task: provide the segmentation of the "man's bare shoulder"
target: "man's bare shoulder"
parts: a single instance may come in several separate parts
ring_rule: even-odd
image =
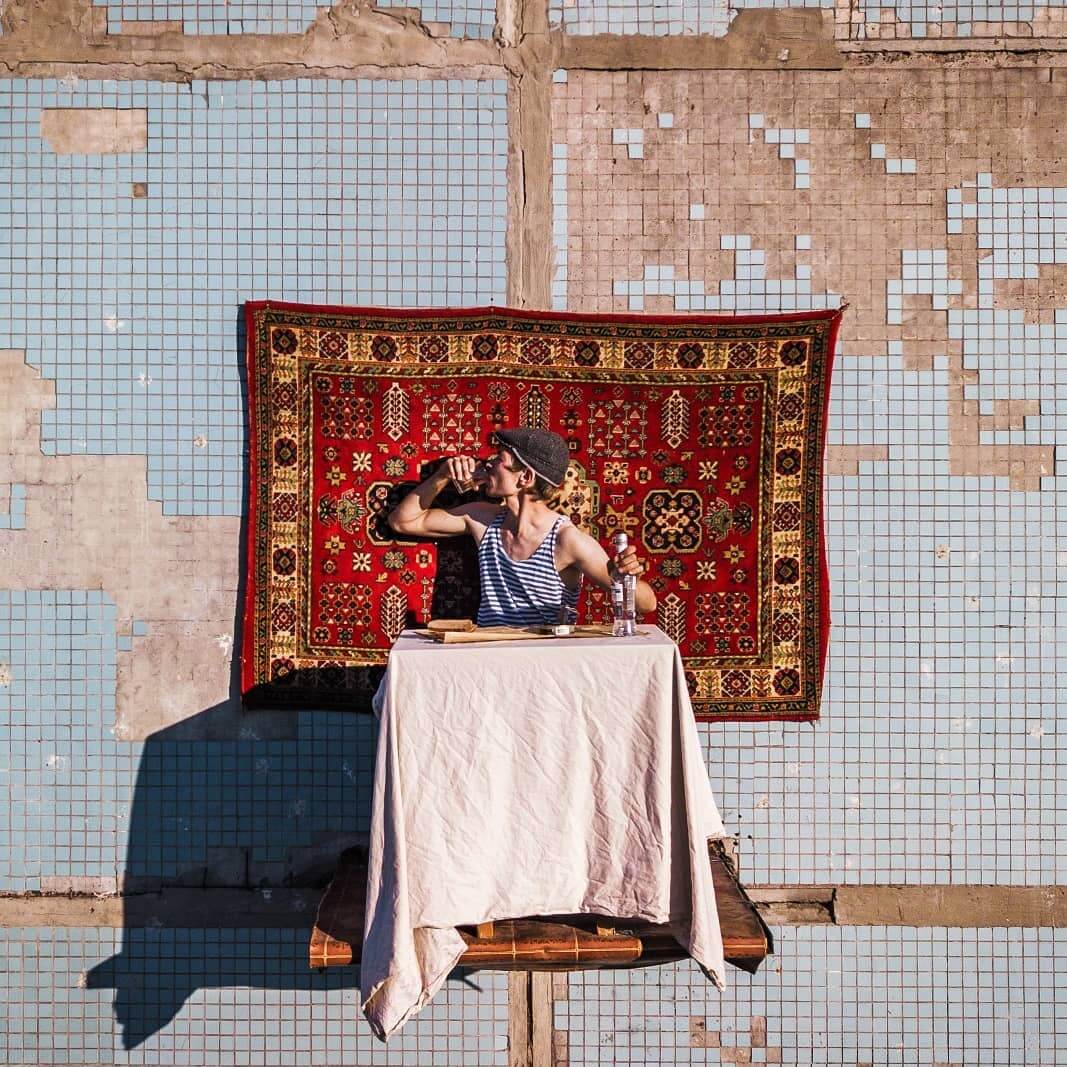
[[[494,520],[500,512],[502,506],[496,501],[475,501],[456,508],[453,513],[462,515],[467,523],[468,533],[480,542],[485,530]]]
[[[601,547],[596,539],[572,522],[565,522],[559,529],[557,536],[557,543],[562,553],[572,562]]]
[[[609,558],[603,546],[592,536],[571,523],[563,523],[557,537],[557,565],[560,571],[579,572],[600,587],[607,589],[611,587],[611,580],[608,571]]]

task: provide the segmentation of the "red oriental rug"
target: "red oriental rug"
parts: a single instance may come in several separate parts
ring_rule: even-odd
[[[249,702],[368,709],[393,641],[402,629],[438,617],[474,616],[479,596],[475,549],[468,537],[426,542],[396,535],[384,520],[389,510],[446,456],[486,453],[493,430],[514,425],[545,426],[565,436],[571,449],[571,469],[554,507],[610,548],[612,531],[624,529],[650,567],[645,577],[658,594],[657,624],[679,644],[696,713],[706,719],[816,719],[828,636],[828,587],[822,528],[823,448],[832,354],[842,312],[811,312],[763,317],[580,315],[489,308],[455,311],[398,311],[255,302],[246,305],[250,417],[250,500],[242,687]],[[586,582],[579,621],[605,621],[611,613],[606,595]],[[436,502],[446,508],[462,501],[445,493]]]

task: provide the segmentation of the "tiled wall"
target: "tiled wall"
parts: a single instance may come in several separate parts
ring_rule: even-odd
[[[44,413],[41,445],[46,454],[139,454],[148,456],[149,497],[163,503],[164,514],[214,516],[241,514],[243,407],[241,402],[239,312],[244,300],[267,297],[331,304],[458,305],[501,303],[504,296],[506,101],[503,81],[335,81],[303,79],[285,82],[91,83],[0,81],[0,110],[6,117],[6,152],[0,163],[0,346],[26,350],[29,362],[56,383],[57,407]],[[148,139],[144,149],[97,155],[56,152],[40,134],[41,111],[56,109],[144,109]]]
[[[1067,878],[1059,762],[1064,686],[1062,563],[1067,549],[1067,497],[1051,455],[1067,431],[1067,333],[1051,268],[1066,258],[1067,193],[1054,146],[1060,134],[1064,92],[1033,70],[1012,75],[908,73],[906,98],[884,73],[850,75],[847,93],[828,75],[573,73],[555,79],[555,162],[569,162],[565,182],[556,177],[556,305],[588,310],[788,310],[851,301],[832,387],[829,438],[852,468],[827,478],[827,533],[834,621],[821,726],[704,727],[708,757],[728,818],[744,835],[748,875],[759,882],[1050,884]],[[994,130],[987,119],[1026,97],[1035,105],[1021,129],[1015,116]],[[888,169],[889,157],[913,166]]]
[[[615,972],[575,972],[566,977],[553,1010],[555,1062],[575,1065],[664,1064],[783,1064],[836,1067],[956,1064],[1050,1067],[1067,1059],[1067,1029],[1054,992],[1067,978],[1067,956],[1061,930],[797,927],[778,930],[776,962],[753,977],[733,971],[730,989],[720,996],[690,963]],[[0,1032],[0,1057],[5,1064],[145,1064],[236,1065],[418,1064],[430,1067],[507,1064],[507,979],[500,973],[455,974],[434,1001],[383,1047],[358,1023],[358,991],[345,974],[308,972],[304,965],[305,940],[302,931],[150,929],[21,928],[5,931],[0,979],[6,1021]]]
[[[893,1067],[969,1064],[1044,1067],[1067,1059],[1067,1026],[1056,1004],[1055,988],[1067,970],[1067,953],[1061,931],[872,927],[860,928],[792,927],[778,931],[774,963],[753,977],[731,971],[731,988],[720,998],[691,964],[618,972],[587,972],[570,975],[566,994],[555,1002],[557,1041],[572,1066],[638,1063],[687,1064],[788,1064],[835,1067],[878,1064]]]
[[[386,1045],[379,1043],[363,1023],[354,975],[338,968],[321,973],[307,969],[307,936],[304,930],[18,928],[5,930],[0,950],[0,1061],[6,1065],[89,1064],[235,1065],[242,1067],[321,1067],[340,1064],[441,1067],[507,1065],[507,976],[498,972],[452,975],[433,1002]]]
[[[313,21],[319,8],[329,9],[328,1],[318,5],[314,0],[238,0],[221,4],[212,0],[93,0],[95,6],[106,8],[108,33],[123,32],[123,24],[168,23],[191,35],[303,33]]]
[[[5,725],[5,742],[0,751],[0,771],[9,799],[0,812],[0,891],[38,891],[52,879],[130,877],[169,884],[280,885],[300,866],[299,849],[307,849],[326,832],[365,832],[368,824],[376,731],[373,719],[323,712],[300,715],[296,736],[286,740],[258,738],[253,727],[234,740],[179,740],[164,733],[139,744],[115,738],[116,657],[137,654],[151,628],[135,620],[130,634],[117,634],[116,606],[99,590],[0,591],[0,660],[8,674],[0,693],[0,719]]]
[[[320,13],[326,14],[332,6],[330,0],[93,0],[94,5],[106,9],[108,34],[117,34],[141,24],[169,24],[187,34],[197,36],[244,34],[301,34],[310,27]],[[492,36],[496,14],[495,0],[426,0],[422,3],[380,4],[382,8],[401,7],[417,10],[423,22],[440,24],[445,33],[453,37],[488,38]]]
[[[1067,211],[1062,79],[1048,68],[982,69],[927,64],[829,72],[554,72],[551,174],[552,215],[553,305],[595,311],[783,310],[851,303],[832,388],[827,520],[834,628],[819,724],[701,726],[708,766],[748,883],[1051,885],[1067,881],[1061,735],[1067,590],[1063,468],[1055,453],[1067,426],[1067,296],[1062,287]],[[438,306],[502,303],[506,298],[507,82],[452,79],[191,82],[0,81],[0,634],[0,891],[33,891],[87,879],[274,887],[296,874],[323,839],[366,832],[374,722],[317,711],[271,721],[240,716],[230,690],[242,491],[241,303],[248,298]],[[1063,938],[1051,930],[936,928],[780,928],[776,955],[754,980],[734,971],[723,998],[688,966],[573,976],[555,1003],[557,1063],[1032,1064],[1067,1062]],[[306,930],[47,929],[3,931],[0,1063],[507,1063],[506,978],[493,973],[460,976],[386,1048],[370,1040],[351,975],[307,973]],[[1055,7],[859,7],[835,13],[839,36],[989,33],[1002,20],[1055,29]],[[187,34],[302,33],[316,14],[312,4],[106,3],[108,22],[179,21]],[[736,7],[578,1],[548,10],[569,32],[724,33]],[[422,4],[422,19],[488,38],[494,3]],[[42,137],[42,113],[92,110],[96,140],[71,125]],[[98,118],[123,113],[126,134],[100,132]]]
[[[1033,3],[998,0],[964,0],[947,4],[924,0],[862,0],[854,5],[837,0],[548,0],[550,25],[573,34],[725,35],[739,11],[764,8],[823,8],[834,19],[836,37],[855,40],[934,37],[1061,36],[1063,0]],[[247,34],[302,34],[332,8],[329,0],[92,0],[94,5],[106,10],[107,33],[118,34],[153,24],[197,36]],[[496,22],[496,0],[425,0],[421,3],[379,4],[380,8],[401,7],[417,10],[423,22],[438,27],[444,34],[458,38],[490,39]]]
[[[832,15],[838,39],[869,40],[909,38],[1024,36],[1056,36],[1061,33],[1063,1],[1055,0],[1046,4],[1020,3],[1007,0],[941,3],[930,0],[862,0],[851,4],[836,0],[549,0],[550,23],[572,34],[645,34],[658,36],[692,34],[725,35],[740,10],[766,8],[824,8]]]

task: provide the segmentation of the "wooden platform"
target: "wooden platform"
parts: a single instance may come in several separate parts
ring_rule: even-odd
[[[628,923],[612,917],[582,915],[541,917],[498,921],[480,929],[489,936],[479,937],[475,927],[458,929],[469,947],[459,961],[460,967],[508,970],[570,970],[651,965],[683,959],[687,953],[666,927],[648,923]],[[341,856],[340,866],[320,902],[309,948],[309,961],[312,968],[358,964],[360,957],[365,906],[366,856],[362,849],[350,849]],[[709,842],[709,852],[727,963],[753,973],[773,949],[771,934],[730,869],[729,863],[717,842]]]

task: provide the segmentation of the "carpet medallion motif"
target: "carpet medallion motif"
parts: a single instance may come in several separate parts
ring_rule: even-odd
[[[249,702],[368,709],[392,642],[402,629],[437,617],[474,616],[479,598],[475,546],[466,537],[427,542],[398,536],[386,523],[387,512],[448,455],[488,453],[493,430],[514,425],[543,426],[564,435],[571,449],[570,471],[553,506],[607,546],[614,530],[625,530],[646,561],[659,604],[655,621],[679,644],[697,716],[720,719],[810,719],[817,716],[828,625],[828,598],[822,538],[822,456],[830,366],[840,312],[815,312],[759,318],[588,316],[486,309],[444,312],[349,309],[258,302],[247,305],[250,424],[250,503],[242,687]],[[604,621],[610,614],[607,596],[587,583],[579,610],[580,621]],[[449,489],[435,503],[445,508],[466,501]]]

